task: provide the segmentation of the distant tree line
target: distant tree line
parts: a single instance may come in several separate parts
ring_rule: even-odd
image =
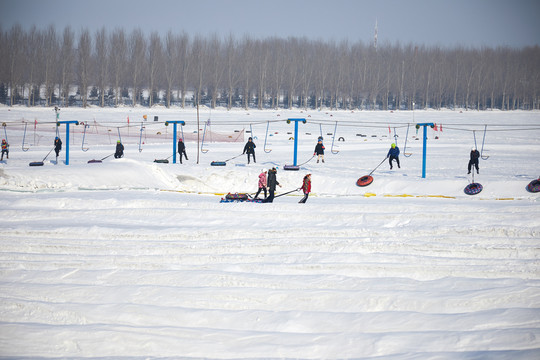
[[[409,44],[372,44],[309,40],[297,37],[256,39],[246,36],[239,39],[231,35],[223,37],[216,35],[206,37],[170,32],[163,36],[156,32],[146,33],[139,28],[129,33],[122,29],[109,31],[104,28],[93,33],[86,29],[76,32],[67,26],[60,34],[53,25],[45,29],[32,28],[26,31],[17,25],[8,30],[0,30],[0,102],[6,104],[25,104],[29,106],[101,106],[136,105],[191,106],[203,104],[213,107],[274,108],[384,109],[439,108],[489,109],[540,109],[540,47],[510,48],[446,48]]]

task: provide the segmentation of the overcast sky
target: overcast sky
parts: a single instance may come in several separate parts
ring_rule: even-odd
[[[60,33],[68,24],[76,31],[86,28],[93,32],[102,27],[110,30],[122,28],[129,32],[138,27],[149,34],[152,30],[164,34],[168,31],[179,32],[183,31],[192,36],[199,34],[205,36],[215,33],[225,36],[231,33],[240,39],[246,34],[254,38],[281,37],[306,37],[313,40],[342,41],[372,43],[374,35],[375,23],[378,24],[378,44],[392,43],[453,47],[459,45],[469,47],[487,47],[508,46],[519,48],[526,46],[540,45],[540,0],[207,0],[44,0],[0,0],[0,23],[3,31],[9,30],[16,22],[28,30],[33,24],[42,29],[53,24]]]

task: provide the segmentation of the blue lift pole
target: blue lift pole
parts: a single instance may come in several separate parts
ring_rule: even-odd
[[[434,123],[419,123],[415,125],[418,129],[421,126],[423,126],[423,155],[422,174],[422,178],[426,178],[426,165],[427,145],[427,126],[434,127]]]
[[[297,157],[298,137],[298,122],[301,121],[304,123],[306,123],[306,119],[304,118],[289,118],[286,123],[290,123],[292,121],[296,122],[295,123],[294,142],[294,151],[293,166],[297,166]]]
[[[77,125],[80,123],[77,121],[57,121],[57,126],[59,126],[59,124],[66,124],[66,140],[65,138],[66,144],[65,146],[66,150],[66,156],[65,165],[69,165],[69,130],[70,124],[74,124]],[[58,118],[58,113],[57,116]]]
[[[177,125],[180,124],[184,127],[185,123],[184,121],[168,121],[164,124],[167,126],[169,125],[167,124],[173,124],[173,164],[177,163],[176,162],[177,144]]]

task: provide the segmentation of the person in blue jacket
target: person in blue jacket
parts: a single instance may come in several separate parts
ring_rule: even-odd
[[[397,163],[398,168],[400,168],[399,156],[400,152],[399,148],[397,147],[395,143],[392,143],[387,155],[387,158],[389,158],[389,161],[390,169],[394,168],[393,167],[392,162],[394,159]]]

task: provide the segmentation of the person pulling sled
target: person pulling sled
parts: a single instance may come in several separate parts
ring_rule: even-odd
[[[321,159],[324,164],[324,152],[325,148],[322,142],[322,138],[319,138],[314,151],[314,156],[317,156],[317,162],[318,164]]]
[[[122,158],[124,155],[124,147],[120,140],[118,140],[116,146],[116,148],[114,156],[116,158]]]
[[[54,148],[56,155],[56,163],[58,162],[58,158],[59,154],[62,149],[62,142],[60,138],[58,137],[56,137],[54,143]]]
[[[186,160],[188,160],[187,155],[185,149],[186,148],[182,138],[179,138],[178,142],[178,146],[179,160],[181,165],[182,163],[182,157],[184,156]]]
[[[299,202],[300,203],[306,203],[307,200],[310,192],[311,190],[311,174],[307,174],[303,179],[303,183],[301,188],[302,192],[303,190],[304,196]]]

